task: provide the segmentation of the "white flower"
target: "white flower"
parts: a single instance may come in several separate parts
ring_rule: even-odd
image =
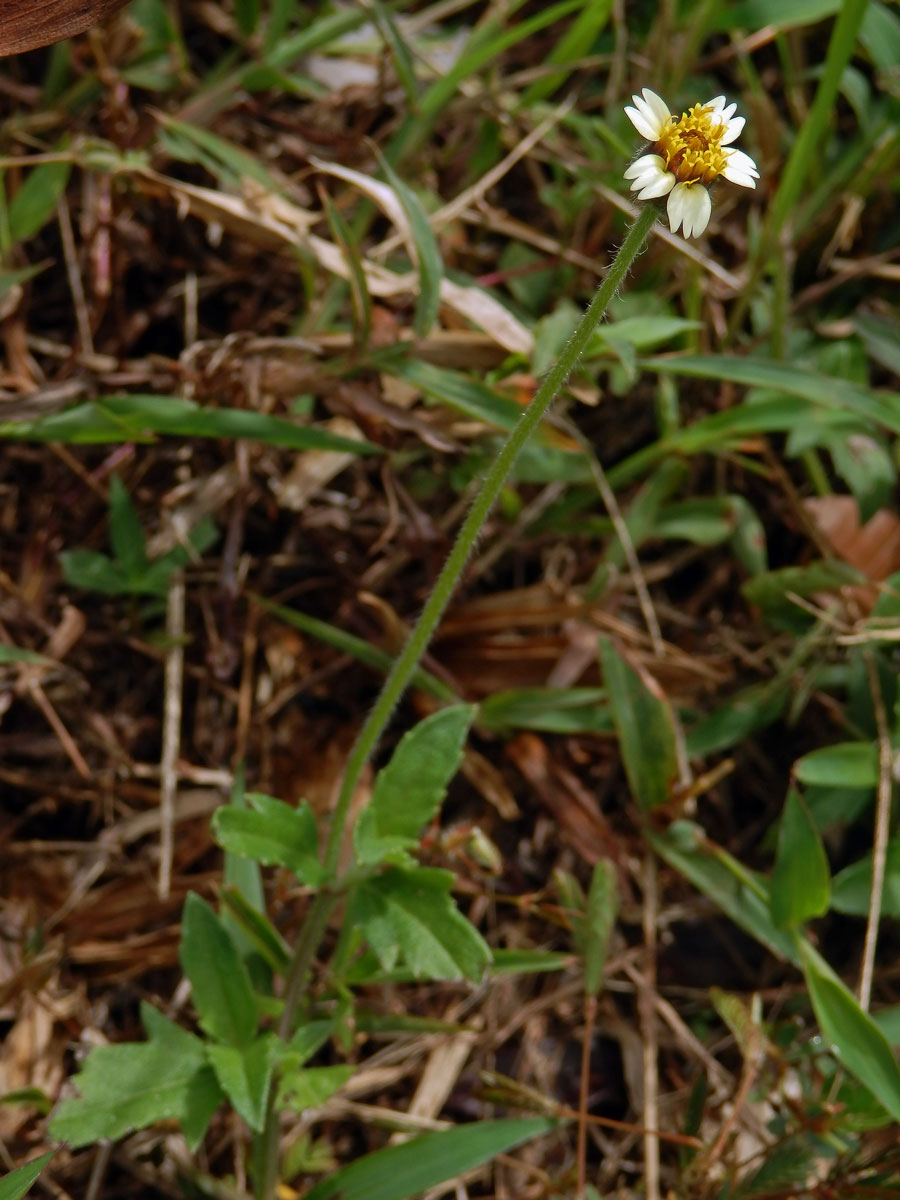
[[[641,96],[632,96],[634,107],[626,106],[625,111],[635,128],[650,143],[649,150],[630,165],[624,174],[641,201],[668,195],[667,208],[670,227],[674,233],[682,226],[685,237],[700,236],[707,227],[711,210],[708,186],[719,176],[744,187],[755,188],[759,174],[752,158],[731,146],[741,133],[746,120],[734,116],[736,104],[726,105],[725,96],[718,96],[703,104],[696,104],[678,120],[672,115],[664,101],[650,89],[644,88]]]

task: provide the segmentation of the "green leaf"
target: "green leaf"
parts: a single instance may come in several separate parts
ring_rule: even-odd
[[[251,793],[246,797],[253,807],[249,810],[230,807],[217,809],[212,820],[213,833],[220,845],[227,851],[253,859],[266,865],[280,865],[294,871],[303,882],[316,886],[324,876],[318,853],[318,833],[314,814],[307,803],[302,803],[296,808],[284,802],[261,793]]]
[[[235,17],[238,28],[245,37],[251,36],[256,30],[260,14],[260,0],[235,0]]]
[[[0,438],[45,442],[59,441],[71,444],[93,444],[152,440],[155,434],[183,437],[255,439],[265,444],[301,450],[309,449],[342,451],[354,454],[381,453],[380,449],[369,442],[343,437],[315,427],[306,426],[251,410],[201,407],[193,402],[172,397],[132,394],[106,396],[33,421],[0,423]]]
[[[286,974],[290,960],[290,950],[284,939],[265,914],[252,905],[234,885],[224,887],[221,893],[221,902],[224,910],[223,919],[229,918],[228,930],[237,942],[238,937],[245,939],[245,948],[259,954],[272,970],[281,974]],[[240,861],[250,861],[238,856],[234,856]]]
[[[20,1105],[36,1109],[42,1116],[46,1116],[53,1108],[54,1102],[41,1088],[33,1086],[19,1087],[0,1094],[0,1105]]]
[[[657,314],[645,314],[607,322],[599,327],[586,353],[588,357],[603,349],[605,343],[624,342],[639,350],[645,350],[665,342],[688,331],[702,328],[701,322],[680,317]]]
[[[521,1120],[478,1121],[438,1133],[427,1134],[364,1156],[313,1187],[303,1200],[409,1200],[445,1181],[477,1167],[523,1143],[557,1128],[555,1123],[546,1119],[532,1118]]]
[[[281,1056],[282,1067],[284,1071],[296,1070],[323,1047],[335,1031],[335,1018],[308,1021],[296,1029],[290,1041],[283,1050]]]
[[[860,1006],[854,996],[807,943],[800,941],[802,967],[816,1017],[825,1039],[844,1066],[874,1095],[895,1120],[900,1120],[900,1070],[889,1043],[872,1018]]]
[[[835,469],[848,485],[859,506],[860,521],[866,523],[881,508],[889,503],[897,478],[897,474],[889,448],[881,438],[856,431],[845,433],[837,431],[834,436],[822,438],[823,443],[831,454]]]
[[[17,269],[0,270],[0,298],[6,295],[18,284],[28,281],[46,269],[48,264],[44,263]]]
[[[833,878],[831,905],[834,910],[850,915],[864,917],[868,915],[872,878],[872,852],[843,869]],[[900,919],[900,838],[894,837],[889,840],[886,850],[884,883],[881,904],[881,916]]]
[[[584,956],[584,982],[586,994],[596,995],[602,987],[609,938],[616,919],[618,908],[618,892],[616,867],[610,860],[601,860],[594,867],[584,915],[579,932]]]
[[[390,54],[397,78],[405,93],[409,110],[415,112],[418,104],[419,89],[416,77],[414,56],[404,40],[389,8],[379,0],[373,0],[372,11],[378,29]]]
[[[771,25],[780,30],[803,27],[808,24],[819,22],[834,14],[840,7],[840,0],[790,0],[789,4],[782,0],[742,0],[742,2],[725,6],[717,11],[718,27],[722,29],[755,29]]]
[[[900,58],[900,20],[895,13],[885,5],[872,0],[868,6],[860,28],[860,40],[880,72],[889,72],[895,70]],[[867,321],[875,319],[868,314],[864,317]],[[897,353],[896,342],[893,353]]]
[[[57,1151],[50,1151],[12,1171],[0,1180],[0,1200],[20,1200],[25,1195]]]
[[[724,850],[706,838],[702,829],[688,821],[680,820],[672,823],[663,834],[646,829],[644,835],[654,850],[667,862],[717,905],[737,924],[781,959],[797,963],[798,957],[795,937],[775,926],[771,916],[766,881],[748,870]]]
[[[699,497],[667,505],[659,510],[651,527],[645,531],[641,540],[651,536],[662,540],[682,538],[700,545],[712,545],[729,542],[739,562],[752,575],[766,570],[767,563],[765,529],[757,514],[744,498],[739,496]]]
[[[259,944],[260,940],[278,957],[279,948],[286,952],[283,941],[265,917],[265,900],[260,866],[257,862],[244,856],[225,852],[223,899],[223,907],[227,910],[223,915],[223,922],[234,938],[239,950],[245,958],[251,949],[263,954],[273,969],[278,969]],[[237,810],[247,809],[244,765],[240,764],[235,773],[228,806]]]
[[[488,974],[493,977],[568,970],[577,966],[577,960],[573,954],[550,951],[513,950],[497,949],[492,951],[493,958],[488,967]],[[385,971],[379,967],[377,955],[368,951],[353,962],[344,977],[344,982],[355,987],[364,984],[399,983],[413,982],[416,978],[410,968],[400,967]]]
[[[793,596],[804,598],[814,596],[819,593],[832,592],[849,585],[860,585],[866,582],[862,573],[850,565],[839,561],[821,560],[802,566],[794,566],[761,573],[744,583],[741,590],[749,603],[759,606],[769,624],[775,628],[798,632],[810,624],[813,618],[794,602]]]
[[[36,652],[23,648],[6,644],[0,644],[0,665],[15,663],[23,663],[47,666],[54,666],[54,660]]]
[[[9,204],[8,217],[10,238],[13,244],[29,239],[41,230],[55,215],[57,204],[66,187],[71,170],[71,162],[46,162],[35,166]]]
[[[181,544],[149,563],[146,558],[144,536],[131,501],[120,482],[114,477],[111,489],[110,533],[115,555],[112,559],[101,553],[86,549],[78,549],[62,552],[59,557],[66,581],[76,586],[110,595],[138,595],[163,596],[167,593],[173,571],[191,560],[191,551]],[[204,518],[189,532],[188,541],[195,551],[200,555],[218,539],[218,530],[211,518]]]
[[[149,1006],[142,1006],[142,1016],[151,1041],[143,1044],[127,1043],[94,1048],[73,1081],[83,1097],[63,1099],[50,1123],[51,1135],[77,1148],[105,1138],[114,1139],[163,1119],[179,1119],[192,1150],[198,1145],[223,1095],[208,1063],[204,1042],[173,1024]]]
[[[755,684],[734,694],[724,704],[701,719],[689,732],[686,738],[686,750],[691,757],[704,757],[727,750],[748,736],[772,724],[779,719],[787,706],[789,695],[788,685],[777,681]]]
[[[734,1035],[738,1047],[743,1058],[758,1061],[760,1051],[764,1043],[763,1031],[751,1008],[741,996],[727,992],[716,986],[709,988],[710,999],[716,1011]]]
[[[422,117],[401,128],[391,148],[395,155],[409,152],[429,136],[432,122],[458,92],[460,84],[484,66],[497,61],[507,50],[574,11],[583,10],[583,0],[561,0],[557,3],[541,6],[525,20],[517,23],[511,21],[509,12],[480,24],[470,36],[462,52],[455,60],[452,66],[431,85],[422,99],[421,110]]]
[[[643,368],[665,373],[717,380],[725,380],[755,388],[762,388],[807,400],[817,407],[852,413],[875,422],[896,433],[900,433],[900,409],[891,400],[845,379],[822,374],[804,366],[748,357],[741,358],[724,355],[680,356],[650,358],[642,361]],[[742,409],[749,409],[748,416],[758,405],[749,405],[733,411],[738,415]]]
[[[873,1019],[892,1046],[896,1048],[900,1045],[900,1004],[895,1004],[871,1014]]]
[[[797,760],[794,765],[793,772],[798,781],[807,785],[856,788],[877,786],[878,780],[878,744],[871,742],[848,742],[840,743],[813,751]]]
[[[507,430],[513,429],[521,417],[522,409],[514,400],[497,392],[483,382],[470,378],[462,372],[428,363],[418,358],[408,356],[385,364],[385,370],[419,388],[427,400],[434,401],[468,417],[488,423]]]
[[[491,959],[490,950],[479,934],[457,909],[450,894],[454,878],[451,872],[428,868],[403,869],[393,868],[358,885],[351,896],[347,920],[358,925],[385,969],[392,969],[401,956],[416,978],[453,980],[464,977],[478,982]]]
[[[565,32],[553,46],[546,59],[546,65],[559,65],[562,69],[538,79],[531,84],[518,103],[519,108],[528,110],[537,101],[546,98],[558,89],[583,58],[589,55],[592,47],[606,24],[613,8],[613,0],[593,0],[588,4],[584,5]]]
[[[355,1069],[353,1065],[341,1064],[329,1066],[312,1068],[303,1068],[284,1073],[279,1089],[278,1100],[279,1108],[283,1105],[299,1112],[322,1105],[342,1087],[353,1076]]]
[[[353,230],[323,188],[320,195],[334,241],[340,249],[348,270],[348,279],[353,307],[357,342],[362,349],[369,344],[372,319],[372,304],[358,239]]]
[[[186,162],[199,162],[222,183],[237,184],[245,177],[252,180],[267,192],[277,194],[283,191],[274,177],[254,155],[205,129],[157,111],[155,116],[162,123],[163,129],[160,140],[172,156]]]
[[[803,1196],[803,1187],[820,1153],[819,1149],[812,1141],[805,1138],[795,1138],[773,1146],[767,1152],[764,1162],[742,1182],[734,1193],[730,1193],[734,1200],[752,1200],[755,1196],[762,1200],[773,1194]]]
[[[443,264],[437,240],[431,228],[426,212],[414,191],[399,177],[385,157],[379,153],[378,158],[381,166],[403,209],[410,228],[419,274],[419,292],[414,319],[414,328],[418,337],[425,337],[430,332],[437,318],[440,305],[440,287],[443,276]]]
[[[145,548],[145,536],[135,508],[127,491],[117,475],[113,475],[110,484],[110,541],[116,561],[122,568],[130,585],[140,580],[148,564]]]
[[[612,722],[606,702],[606,689],[575,686],[575,688],[523,688],[494,692],[481,703],[478,714],[478,725],[496,731],[520,728],[554,733],[611,732]]]
[[[208,1057],[221,1087],[237,1112],[253,1131],[260,1132],[263,1127],[275,1062],[282,1045],[274,1034],[264,1034],[242,1049],[227,1045],[211,1044],[207,1047]]]
[[[730,544],[736,558],[746,571],[751,574],[763,573],[768,567],[768,559],[765,526],[752,506],[742,496],[734,495],[727,497],[731,510],[731,518],[734,525]]]
[[[109,595],[118,595],[131,594],[132,588],[120,565],[102,553],[86,549],[75,549],[70,551],[64,551],[59,554],[59,559],[65,581],[72,586]]]
[[[661,539],[682,539],[700,545],[717,545],[728,540],[734,532],[734,521],[731,506],[727,498],[698,497],[668,505],[660,511],[652,534]]]
[[[770,884],[770,909],[775,926],[781,929],[796,927],[828,910],[830,891],[830,871],[821,838],[806,806],[797,790],[791,787],[787,796],[779,828],[775,863]]]
[[[334,626],[297,610],[278,605],[257,594],[252,594],[252,599],[267,611],[286,623],[363,662],[386,673],[390,670],[394,660],[391,655],[368,642]],[[447,704],[451,704],[459,698],[446,683],[420,667],[412,676],[412,686],[419,688]]]
[[[874,313],[863,313],[852,318],[854,327],[863,340],[869,355],[882,365],[895,374],[900,375],[900,324],[897,319]],[[891,18],[895,23],[898,38],[897,53],[900,54],[900,21],[891,13]],[[879,6],[871,4],[870,13],[874,12]]]
[[[608,639],[602,639],[600,645],[602,670],[624,766],[632,794],[640,810],[645,812],[668,802],[678,771],[674,718],[668,701],[648,686],[648,682],[617,651]]]
[[[184,907],[179,957],[182,967],[191,983],[194,1003],[202,1027],[215,1039],[240,1048],[249,1045],[256,1033],[258,1018],[257,1008],[248,973],[235,945],[218,916],[200,896],[192,892],[187,897]]]
[[[340,10],[336,12],[329,11],[323,16],[305,21],[301,30],[285,37],[289,18],[295,10],[293,0],[274,0],[266,32],[264,47],[265,57],[270,64],[279,68],[288,68],[312,51],[338,41],[370,18],[364,9]]]
[[[370,802],[362,812],[354,828],[354,847],[360,864],[376,864],[398,851],[404,851],[417,846],[422,829],[434,817],[443,801],[448,784],[459,768],[467,735],[476,711],[472,705],[455,705],[433,713],[404,735],[387,765],[378,773]]]

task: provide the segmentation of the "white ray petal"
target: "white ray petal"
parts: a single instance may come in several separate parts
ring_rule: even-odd
[[[644,87],[642,96],[632,95],[634,107],[626,106],[625,111],[635,128],[649,141],[656,141],[671,118],[668,108],[662,99],[649,89]]]
[[[635,108],[626,105],[625,112],[631,122],[638,132],[643,137],[648,141],[653,142],[657,140],[659,135],[658,126]]]
[[[744,182],[746,178],[759,179],[759,173],[753,159],[742,151],[727,147],[724,151],[726,158],[726,165],[722,172],[725,178],[732,182],[747,186],[755,187],[755,183],[748,184]]]
[[[675,177],[665,169],[665,161],[659,155],[644,155],[627,168],[624,174],[626,179],[634,180],[630,186],[631,190],[639,193],[638,198],[642,200],[659,197],[668,193],[675,184]]]
[[[669,225],[672,232],[677,232],[681,224],[683,215],[683,207],[684,195],[687,190],[683,184],[678,184],[669,194],[667,205],[667,212],[669,221]]]
[[[690,187],[685,184],[679,184],[670,193],[667,205],[670,227],[674,233],[682,225],[684,237],[699,237],[707,227],[711,211],[711,202],[707,189],[701,185]]]
[[[726,126],[726,131],[720,139],[720,145],[726,146],[735,141],[739,136],[745,124],[745,118],[741,117],[736,117],[727,121]]]
[[[756,189],[756,179],[746,174],[744,174],[729,167],[725,167],[721,175],[731,183],[752,189]]]
[[[664,161],[660,155],[648,154],[642,156],[637,159],[625,170],[624,175],[626,179],[634,179],[646,174],[655,172],[659,170],[664,170]]]
[[[683,203],[684,207],[682,218],[685,237],[699,237],[705,230],[709,221],[711,210],[711,200],[708,190],[700,184],[689,188]]]
[[[711,115],[714,119],[719,120],[726,124],[729,122],[735,112],[737,107],[736,103],[726,104],[726,98],[720,95],[706,102],[703,107],[712,110]]]
[[[659,95],[648,88],[642,88],[642,96],[645,103],[659,122],[661,126],[665,126],[671,118],[672,115],[668,107]]]
[[[659,176],[652,179],[639,181],[632,185],[632,190],[636,190],[640,185],[641,189],[638,193],[638,199],[643,200],[661,197],[669,193],[676,184],[675,176],[668,172],[664,172]]]

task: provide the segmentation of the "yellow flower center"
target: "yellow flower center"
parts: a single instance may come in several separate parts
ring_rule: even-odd
[[[675,175],[678,181],[690,185],[698,182],[707,185],[720,175],[726,166],[727,158],[721,147],[720,142],[726,131],[726,125],[720,122],[714,122],[711,114],[714,110],[697,103],[678,120],[668,125],[652,148],[652,152],[663,158],[666,164],[666,169]]]

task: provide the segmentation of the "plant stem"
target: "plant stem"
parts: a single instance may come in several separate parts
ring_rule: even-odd
[[[324,857],[326,882],[312,902],[294,952],[288,973],[280,1031],[282,1038],[290,1036],[302,988],[337,899],[334,887],[351,800],[361,773],[419,663],[462,574],[479,533],[496,500],[517,457],[564,386],[566,380],[584,352],[595,329],[646,240],[657,214],[655,205],[645,205],[628,232],[584,316],[492,464],[407,643],[393,665],[376,702],[359,733],[350,754],[332,819]],[[277,1183],[278,1113],[271,1098],[260,1143],[261,1171],[256,1190],[257,1200],[271,1200]]]
[[[331,825],[325,856],[325,869],[329,879],[335,874],[350,801],[362,770],[383,732],[437,626],[461,576],[481,528],[496,500],[516,459],[559,393],[584,351],[600,319],[643,245],[656,217],[656,207],[647,204],[642,210],[626,237],[579,325],[542,383],[489,470],[411,635],[392,668],[375,704],[360,731],[351,751]]]

